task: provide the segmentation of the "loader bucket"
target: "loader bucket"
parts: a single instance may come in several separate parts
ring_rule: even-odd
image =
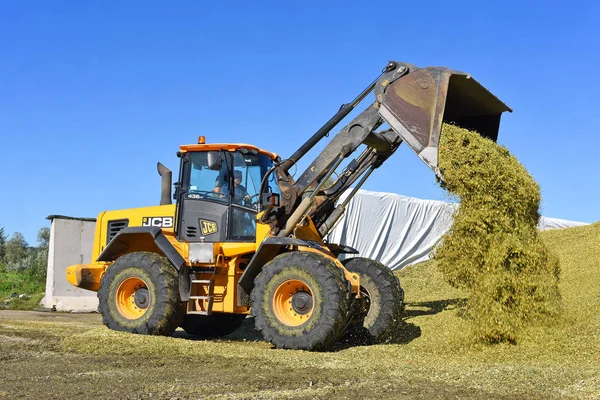
[[[438,146],[443,123],[451,123],[474,131],[496,142],[498,133],[501,114],[506,111],[513,111],[468,74],[442,67],[428,67],[415,70],[393,82],[384,93],[381,104],[380,113],[383,118],[434,172],[442,179],[438,166]]]

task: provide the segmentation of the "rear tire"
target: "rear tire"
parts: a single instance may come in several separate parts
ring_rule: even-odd
[[[185,316],[181,325],[182,328],[186,333],[200,337],[207,338],[213,338],[225,336],[237,330],[243,323],[246,317],[244,314],[229,314],[216,313],[208,315],[200,315],[190,314]]]
[[[184,307],[179,297],[179,284],[177,271],[166,258],[158,254],[147,252],[136,252],[121,256],[109,267],[101,281],[101,285],[98,292],[99,304],[99,310],[102,315],[104,324],[114,330],[142,334],[171,336],[183,320]]]
[[[404,307],[404,293],[399,280],[390,269],[377,261],[365,258],[356,257],[344,260],[343,264],[348,271],[359,275],[360,283],[361,299],[355,299],[354,314],[344,336],[345,340],[352,343],[361,344],[384,343],[392,341],[397,333],[402,322],[402,314]]]
[[[279,348],[313,350],[326,350],[340,337],[344,329],[350,302],[346,280],[341,269],[337,267],[334,261],[320,254],[301,251],[294,251],[277,256],[265,266],[255,280],[255,286],[251,294],[253,304],[252,313],[255,319],[255,329],[261,333],[265,339]]]

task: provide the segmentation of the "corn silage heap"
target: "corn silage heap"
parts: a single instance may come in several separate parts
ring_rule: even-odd
[[[464,289],[468,291],[467,316],[472,322],[472,332],[476,340],[491,343],[506,341],[515,343],[520,332],[528,324],[548,321],[560,312],[560,294],[558,289],[559,265],[558,260],[548,249],[538,236],[537,225],[539,217],[540,189],[527,171],[507,149],[476,133],[451,125],[444,125],[439,148],[439,167],[445,181],[442,186],[460,199],[460,205],[454,216],[453,226],[443,237],[442,245],[435,251],[435,258],[441,271],[452,286]]]

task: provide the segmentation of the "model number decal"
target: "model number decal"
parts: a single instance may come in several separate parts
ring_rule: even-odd
[[[143,217],[142,220],[142,226],[153,227],[172,228],[173,226],[173,217]]]
[[[217,233],[218,229],[216,222],[207,220],[200,219],[201,230],[203,235],[207,235]]]

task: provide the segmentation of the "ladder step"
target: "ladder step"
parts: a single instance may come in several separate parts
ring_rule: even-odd
[[[192,272],[210,272],[214,273],[217,269],[218,268],[227,268],[227,266],[206,267],[196,267],[192,266],[191,268]]]
[[[188,311],[187,314],[204,315],[209,315],[212,313],[208,311]]]
[[[213,298],[215,296],[206,295],[208,296],[191,296],[188,298],[192,299],[205,300],[209,300]]]
[[[191,283],[208,284],[215,281],[211,280],[199,280],[193,279],[195,280],[191,280]]]
[[[214,293],[214,269],[213,272],[213,276],[208,279],[191,279],[192,289],[194,284],[199,285],[207,285],[207,295],[193,295],[189,296],[190,301],[191,299],[190,305],[192,309],[187,311],[188,314],[204,315],[208,315],[212,314],[212,310],[213,304],[215,298]],[[204,305],[201,305],[198,301],[204,301],[208,302]],[[206,308],[203,310],[200,308]]]

